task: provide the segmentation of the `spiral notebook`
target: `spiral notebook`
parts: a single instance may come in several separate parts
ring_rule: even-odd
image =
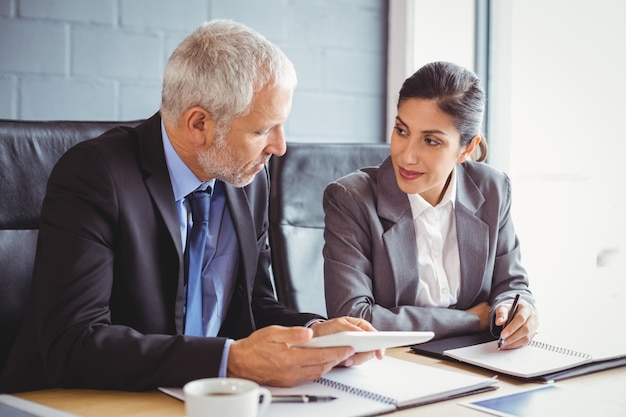
[[[334,368],[322,378],[315,381],[303,383],[291,388],[268,387],[273,395],[300,395],[333,396],[334,400],[325,402],[291,403],[273,402],[264,416],[271,417],[317,417],[321,416],[348,417],[373,416],[391,412],[400,409],[412,407],[496,389],[498,384],[496,379],[432,367],[390,357],[386,357],[382,360],[373,359],[357,367],[345,368]],[[181,389],[161,388],[162,392],[184,400]]]
[[[558,375],[559,371],[571,370],[596,363],[600,366],[610,367],[619,366],[626,364],[626,351],[616,351],[605,354],[594,354],[584,351],[569,348],[536,340],[531,341],[528,345],[518,349],[504,350],[498,350],[497,340],[443,351],[443,355],[459,361],[516,377],[527,379],[537,378],[546,375]]]

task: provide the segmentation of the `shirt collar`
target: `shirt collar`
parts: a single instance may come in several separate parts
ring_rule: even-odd
[[[166,161],[174,194],[175,200],[180,201],[193,191],[200,189],[206,189],[207,185],[214,186],[215,178],[205,183],[199,180],[182,160],[174,149],[164,126],[163,120],[161,126],[162,137]]]
[[[450,203],[454,210],[457,190],[456,171],[456,166],[452,169],[450,181],[441,201],[434,208],[441,208]],[[409,201],[411,206],[412,214],[414,219],[418,217],[421,213],[430,208],[433,208],[419,193],[414,194],[408,194]]]

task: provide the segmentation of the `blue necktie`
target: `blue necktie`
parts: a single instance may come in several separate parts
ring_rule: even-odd
[[[206,191],[196,191],[188,195],[187,198],[191,209],[192,225],[188,233],[188,237],[185,255],[186,270],[187,278],[185,335],[205,336],[204,328],[202,318],[202,297],[203,292],[202,283],[203,256],[205,252],[208,233],[208,227],[210,194],[210,188]]]

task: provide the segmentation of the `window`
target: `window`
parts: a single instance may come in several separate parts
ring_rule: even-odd
[[[489,77],[485,81],[488,92],[487,140],[490,146],[489,163],[507,172],[513,181],[513,216],[522,247],[523,262],[531,276],[531,286],[543,316],[597,326],[599,321],[609,322],[610,329],[624,328],[626,318],[619,308],[626,298],[626,209],[622,162],[626,153],[626,137],[622,123],[626,106],[626,53],[622,43],[626,36],[626,3],[619,0],[572,1],[564,0],[485,0],[489,8]],[[409,0],[391,3],[390,31],[400,19],[406,20],[404,33],[406,55],[398,60],[400,46],[390,44],[389,92],[396,95],[399,85],[391,86],[393,74],[399,77],[398,61],[404,58],[406,68],[415,68],[428,60],[447,59],[473,69],[474,48],[465,42],[473,38],[474,2],[449,0],[436,2]],[[542,330],[551,324],[559,325],[553,320],[542,320]],[[390,100],[389,112],[395,115],[395,100]],[[402,37],[391,32],[390,43]]]
[[[474,2],[466,0],[445,0],[441,1],[421,0],[394,0],[389,2],[390,21],[389,26],[389,47],[387,97],[387,131],[390,135],[396,113],[397,97],[404,80],[424,64],[434,61],[449,61],[473,69],[475,65],[474,61],[475,50],[474,34],[475,30],[474,19]]]
[[[625,196],[621,165],[626,147],[626,138],[620,125],[626,105],[626,57],[622,40],[626,38],[626,27],[621,23],[626,15],[626,2],[607,0],[570,2],[566,0],[492,1],[492,39],[490,95],[490,130],[497,153],[489,161],[508,172],[513,180],[514,191],[513,214],[522,245],[524,263],[531,273],[533,289],[542,304],[547,305],[559,299],[581,300],[580,306],[587,318],[593,310],[608,317],[608,308],[626,297],[626,237]],[[616,312],[621,320],[625,315]]]

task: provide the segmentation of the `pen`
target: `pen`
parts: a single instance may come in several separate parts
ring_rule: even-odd
[[[324,402],[331,401],[336,399],[336,397],[330,396],[323,396],[309,395],[303,394],[301,395],[298,394],[294,395],[272,395],[272,402],[277,403],[289,402],[291,403],[295,402],[299,403],[320,402]]]
[[[506,328],[510,323],[513,319],[516,313],[520,295],[518,292],[515,297],[514,301],[508,313],[508,317],[506,322],[503,328]],[[500,349],[501,348],[503,343],[504,343],[504,339],[500,336],[498,343],[498,349]]]

